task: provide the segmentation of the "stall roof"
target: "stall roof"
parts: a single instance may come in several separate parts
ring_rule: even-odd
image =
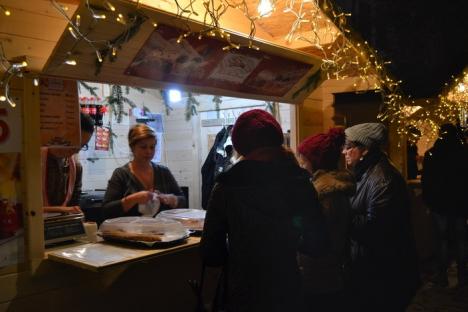
[[[68,25],[66,20],[52,4],[56,3],[67,8],[66,13],[71,20],[75,20],[77,13],[81,18],[81,29],[92,28],[88,38],[95,41],[105,37],[108,41],[121,34],[125,26],[117,27],[114,19],[98,23],[91,21],[85,1],[73,0],[38,0],[26,3],[13,0],[0,0],[0,4],[11,9],[12,15],[7,18],[0,18],[0,40],[8,58],[20,55],[28,56],[29,70],[55,76],[81,80],[93,81],[152,88],[160,88],[172,86],[173,77],[159,77],[154,74],[145,74],[140,71],[131,75],[129,65],[141,59],[151,43],[150,36],[154,35],[154,29],[151,22],[143,23],[129,42],[123,45],[123,49],[117,51],[118,56],[114,62],[104,61],[100,72],[96,76],[96,51],[83,40],[76,41],[67,29]],[[224,70],[209,74],[211,79],[198,81],[192,77],[184,80],[174,80],[189,90],[202,93],[217,94],[293,103],[300,103],[317,85],[321,78],[320,71],[321,59],[317,56],[291,49],[287,46],[283,32],[268,24],[257,28],[255,45],[260,47],[261,54],[250,48],[243,52],[229,53],[238,56],[229,58],[218,55],[207,60],[211,62],[229,63],[242,61],[241,67],[250,64],[251,72],[239,73],[239,79],[245,79],[242,85],[232,77],[222,77]],[[163,6],[173,1],[159,2],[165,11],[139,6],[149,20],[158,20],[158,29],[165,24],[170,27],[180,25],[179,21],[168,13],[169,9]],[[225,25],[239,25],[231,33],[232,41],[248,44],[245,38],[246,26],[242,24],[236,16],[228,17]],[[135,2],[114,0],[112,3],[125,15],[135,9]],[[78,62],[77,66],[67,66],[64,61],[71,50]],[[190,23],[192,28],[201,29],[199,24],[184,21],[183,26]],[[260,59],[262,54],[267,56]]]

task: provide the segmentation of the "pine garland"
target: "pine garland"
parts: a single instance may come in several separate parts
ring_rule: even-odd
[[[216,96],[218,95],[214,96],[213,97],[212,101],[215,105],[215,110],[217,113],[217,118],[220,118],[220,105],[222,102],[222,96]]]
[[[188,92],[188,95],[186,104],[186,108],[185,117],[186,121],[188,121],[192,118],[191,117],[198,114],[197,109],[197,108],[200,104],[196,99],[191,92]]]
[[[78,90],[81,91],[81,87],[85,88],[90,94],[96,97],[98,97],[96,90],[99,88],[97,87],[93,87],[91,86],[87,83],[82,81],[78,81]]]
[[[163,103],[163,104],[165,107],[166,115],[170,115],[170,111],[174,110],[173,109],[170,105],[169,103],[168,94],[166,90],[160,89],[160,93]]]
[[[138,107],[132,100],[125,96],[129,94],[131,88],[143,93],[146,91],[141,88],[128,87],[127,85],[125,88],[125,95],[124,94],[122,86],[118,85],[111,85],[110,90],[110,94],[107,98],[107,103],[112,109],[114,116],[116,119],[117,123],[121,123],[123,116],[128,114],[124,109],[125,105],[123,104],[128,104],[132,108]]]

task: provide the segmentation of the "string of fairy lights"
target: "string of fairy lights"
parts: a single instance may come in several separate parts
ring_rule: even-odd
[[[297,40],[306,42],[318,51],[322,60],[321,68],[326,78],[340,80],[350,77],[358,77],[354,88],[373,90],[381,94],[384,104],[378,118],[396,125],[397,132],[412,141],[417,139],[414,129],[427,136],[436,137],[439,127],[442,123],[460,120],[466,125],[468,106],[468,77],[466,72],[446,84],[448,88],[435,99],[427,100],[422,107],[416,105],[416,100],[399,92],[402,81],[395,79],[385,70],[390,61],[382,60],[377,52],[350,29],[347,19],[351,14],[343,12],[333,4],[333,0],[259,0],[257,10],[252,10],[248,0],[173,0],[176,10],[176,14],[181,30],[177,43],[192,35],[199,39],[206,37],[218,38],[227,44],[221,48],[225,51],[244,48],[259,50],[255,43],[256,25],[258,21],[271,15],[279,7],[284,8],[280,14],[295,17],[285,38],[288,43]],[[75,40],[75,44],[71,47],[63,63],[74,66],[78,64],[74,54],[79,42],[84,42],[95,51],[97,64],[104,63],[106,55],[110,60],[117,57],[117,52],[128,40],[141,23],[148,21],[156,28],[159,24],[142,13],[139,0],[129,1],[134,3],[134,12],[124,14],[109,0],[86,0],[87,13],[96,27],[104,20],[112,20],[125,30],[117,39],[90,39],[90,32],[82,27],[81,17],[78,13],[73,17],[69,17],[66,11],[66,7],[55,0],[50,0],[51,4],[68,22],[67,31]],[[244,15],[250,26],[247,43],[241,44],[232,40],[230,34],[223,29],[220,21],[229,10],[238,10]],[[19,67],[17,63],[9,63],[2,52],[1,64],[5,69],[5,74],[2,80],[2,87],[7,95],[9,79],[15,75],[20,75],[25,66]],[[203,30],[195,31],[190,28],[189,20],[203,15]],[[11,10],[0,5],[0,12],[7,16],[12,14]],[[0,100],[10,101],[8,96],[0,96]]]

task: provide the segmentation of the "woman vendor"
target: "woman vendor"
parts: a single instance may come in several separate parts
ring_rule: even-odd
[[[130,128],[128,135],[128,143],[133,155],[133,159],[125,165],[114,170],[112,177],[109,181],[103,202],[103,210],[104,218],[106,219],[124,216],[138,216],[143,214],[139,209],[139,205],[145,205],[157,199],[161,204],[161,210],[166,210],[172,208],[186,207],[186,200],[182,191],[168,168],[164,166],[158,165],[152,162],[155,153],[156,143],[156,135],[153,129],[145,124],[138,124]]]

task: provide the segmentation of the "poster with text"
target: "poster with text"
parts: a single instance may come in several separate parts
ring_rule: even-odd
[[[69,80],[46,77],[40,79],[40,122],[41,140],[42,146],[67,147],[80,147],[80,128],[79,105],[77,83],[75,80]]]

